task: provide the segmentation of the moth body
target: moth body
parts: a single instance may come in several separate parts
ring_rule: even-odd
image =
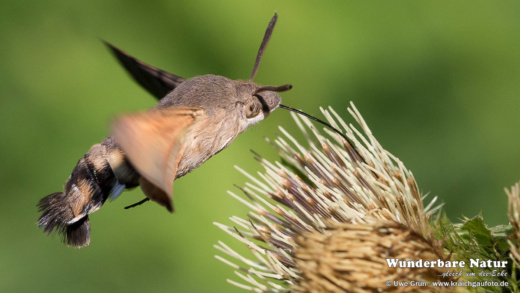
[[[225,77],[214,75],[197,76],[187,80],[149,65],[108,44],[121,63],[142,86],[159,99],[159,103],[152,109],[138,113],[125,115],[116,120],[112,127],[112,134],[100,143],[93,145],[84,157],[80,159],[65,184],[64,191],[51,194],[41,199],[38,205],[41,215],[37,224],[47,233],[57,231],[64,236],[64,240],[69,246],[80,247],[88,245],[90,241],[90,223],[88,215],[98,210],[108,198],[115,198],[126,189],[140,186],[147,198],[163,206],[169,211],[173,212],[173,184],[174,180],[188,173],[225,148],[240,134],[250,126],[263,120],[281,104],[281,97],[274,91],[283,91],[291,88],[290,84],[279,87],[257,85],[252,81],[276,20],[276,13],[270,22],[259,51],[253,72],[249,81],[232,80]]]
[[[90,241],[90,223],[88,215],[98,210],[109,197],[116,198],[125,189],[141,186],[146,196],[173,211],[171,188],[174,180],[188,173],[225,148],[241,133],[249,127],[267,117],[281,102],[280,96],[274,92],[266,91],[253,97],[252,93],[261,86],[249,81],[237,81],[214,75],[205,75],[186,80],[168,94],[153,108],[148,111],[123,117],[115,124],[115,137],[109,136],[102,143],[93,145],[84,157],[80,159],[65,184],[64,191],[51,194],[43,198],[38,205],[42,214],[37,222],[42,229],[49,234],[55,229],[64,235],[64,240],[69,246],[80,247],[88,245]],[[179,128],[179,134],[173,137],[163,135],[172,133],[167,129],[172,121],[175,125],[179,116],[185,118],[186,127]],[[176,149],[177,156],[173,162],[166,157],[158,157],[155,161],[144,154],[164,154],[165,150]],[[166,178],[156,175],[164,172],[163,168],[168,170],[175,175],[164,184]],[[157,131],[145,131],[136,120],[144,124],[145,128],[155,123],[159,123]],[[155,165],[141,170],[137,167],[150,162]],[[152,175],[143,177],[141,173],[150,173],[150,168]],[[134,158],[134,162],[127,156],[129,152]],[[141,164],[141,158],[148,161]],[[127,148],[121,147],[120,142]],[[163,164],[156,164],[158,160]],[[157,117],[163,116],[164,120]]]

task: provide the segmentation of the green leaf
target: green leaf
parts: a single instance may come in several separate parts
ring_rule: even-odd
[[[479,281],[508,282],[509,287],[486,287],[484,292],[519,292],[517,276],[519,275],[518,268],[516,268],[513,261],[510,257],[510,250],[508,240],[510,234],[515,232],[510,224],[496,226],[491,228],[486,225],[482,216],[478,215],[472,218],[464,218],[460,224],[453,224],[443,215],[438,218],[433,224],[438,239],[444,240],[444,247],[451,252],[452,260],[465,261],[467,265],[464,269],[463,279],[470,281]],[[507,269],[507,276],[492,276],[492,272],[495,268],[473,268],[469,267],[470,259],[490,260],[495,261],[508,261]],[[470,291],[481,292],[485,288],[468,288]],[[486,276],[479,275],[481,272],[490,274]],[[473,277],[466,275],[466,273],[474,273]]]

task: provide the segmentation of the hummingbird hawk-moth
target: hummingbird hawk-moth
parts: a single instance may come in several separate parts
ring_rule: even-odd
[[[137,82],[158,99],[159,103],[153,108],[147,111],[123,116],[116,120],[112,127],[112,135],[92,147],[78,162],[65,184],[64,191],[51,194],[41,199],[38,204],[41,215],[37,223],[47,234],[56,231],[62,235],[68,246],[81,247],[88,245],[90,241],[90,227],[89,214],[99,210],[108,198],[115,199],[126,189],[140,186],[147,200],[152,200],[173,213],[173,184],[174,180],[188,173],[225,148],[241,133],[265,118],[278,107],[287,109],[309,117],[332,128],[324,122],[304,113],[281,104],[281,97],[276,93],[290,89],[292,85],[274,86],[262,86],[253,82],[264,51],[268,43],[277,20],[276,13],[268,25],[257,55],[251,76],[247,81],[235,80],[215,75],[204,75],[186,79],[159,69],[136,59],[112,45],[107,44],[117,58]],[[332,129],[348,140],[339,130]]]

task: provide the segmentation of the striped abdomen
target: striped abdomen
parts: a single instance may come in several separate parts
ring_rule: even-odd
[[[126,188],[134,187],[139,185],[138,181],[140,176],[127,161],[123,153],[112,137],[108,137],[100,144],[93,145],[85,156],[80,159],[66,182],[64,191],[51,194],[41,199],[38,205],[41,215],[38,221],[39,227],[44,229],[45,233],[50,233],[55,229],[64,236],[64,240],[69,246],[80,247],[88,245],[90,241],[90,224],[88,215],[101,207],[108,197],[115,198]]]

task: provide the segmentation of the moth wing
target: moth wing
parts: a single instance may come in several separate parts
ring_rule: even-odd
[[[165,96],[176,87],[186,80],[181,77],[154,67],[139,60],[126,53],[112,44],[105,42],[105,44],[109,47],[120,63],[136,81],[150,93],[159,100]]]
[[[184,134],[204,113],[203,109],[196,107],[175,107],[166,109],[158,109],[124,116],[115,121],[113,128],[113,136],[124,152],[133,166],[141,175],[140,183],[143,191],[147,197],[165,207],[172,213],[173,209],[172,197],[173,182],[175,178],[179,162],[183,155],[185,143]]]

